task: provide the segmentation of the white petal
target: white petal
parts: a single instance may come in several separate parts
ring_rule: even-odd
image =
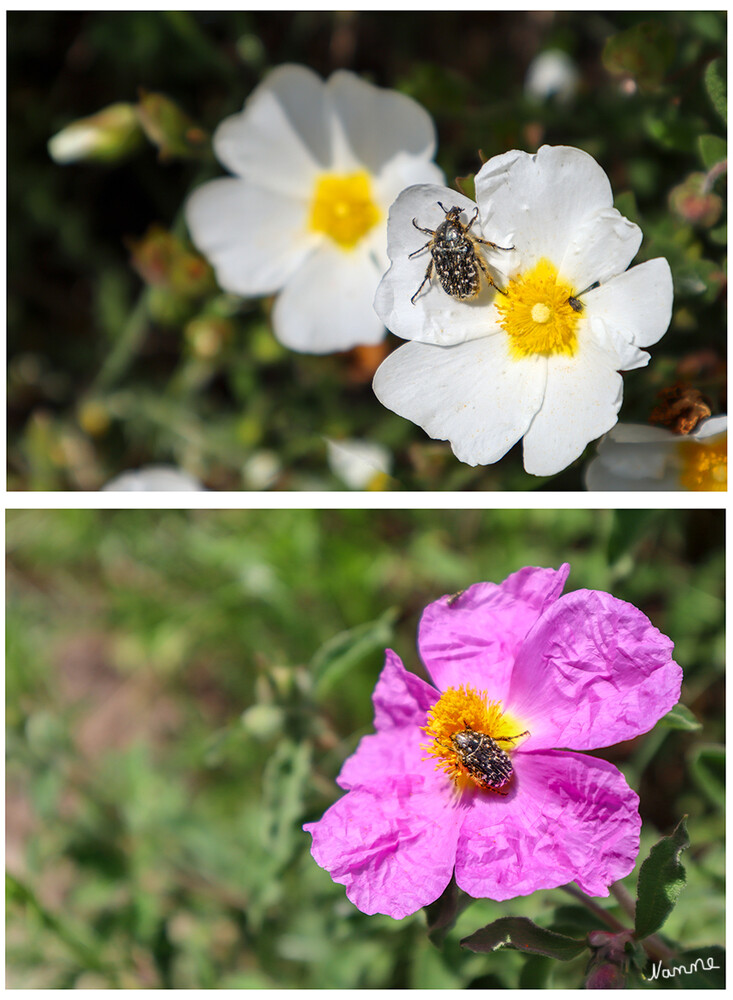
[[[457,300],[444,291],[434,273],[413,303],[411,299],[424,280],[432,256],[428,248],[411,259],[410,255],[425,245],[432,238],[414,227],[413,219],[425,229],[434,230],[446,217],[438,202],[442,202],[446,209],[457,206],[464,210],[463,221],[468,223],[476,206],[464,195],[437,185],[414,185],[402,192],[390,210],[388,224],[388,251],[392,265],[380,284],[373,306],[386,326],[400,338],[441,345],[452,345],[489,334],[498,329],[497,314],[491,304],[496,294],[482,275],[482,289],[477,298],[469,302]],[[494,264],[498,257],[497,253],[484,255],[500,284],[501,278]],[[481,233],[475,224],[471,232]]]
[[[160,491],[205,491],[201,483],[185,472],[174,466],[158,465],[151,465],[139,469],[125,472],[117,476],[102,487],[102,491],[143,491],[147,492]]]
[[[429,114],[414,100],[396,91],[377,87],[348,71],[337,71],[327,80],[326,89],[332,109],[340,123],[345,140],[356,162],[366,166],[370,172],[377,173],[395,156],[401,152],[427,161],[434,155],[436,144],[435,127]]]
[[[548,359],[547,382],[543,404],[524,437],[524,465],[527,472],[536,475],[552,475],[559,472],[580,456],[588,443],[607,431],[615,424],[622,399],[623,387],[621,377],[614,368],[614,360],[588,337],[579,342],[578,352],[571,358],[558,355]]]
[[[616,328],[608,324],[604,316],[595,315],[584,319],[588,331],[601,349],[613,357],[613,367],[618,371],[630,371],[647,365],[651,356],[646,352],[636,347]],[[582,334],[583,327],[579,327],[579,334]]]
[[[662,257],[637,265],[583,296],[588,318],[598,316],[626,342],[633,345],[643,347],[656,343],[666,331],[671,320],[673,300],[673,288],[671,272],[668,262]]]
[[[273,326],[276,337],[286,346],[297,351],[317,354],[348,350],[354,346],[379,343],[384,337],[384,328],[371,306],[378,277],[378,272],[369,256],[357,250],[346,253],[324,242],[305,262],[289,281],[276,301],[273,312]]]
[[[528,269],[544,258],[559,266],[575,235],[586,219],[612,207],[613,199],[610,183],[604,171],[590,155],[579,149],[563,146],[544,146],[534,155],[515,150],[490,159],[476,176],[476,190],[484,231],[494,234],[486,237],[505,246],[504,240],[511,240],[521,258],[522,271]]]
[[[674,448],[679,438],[666,429],[636,424],[618,424],[598,443],[597,456],[588,466],[585,475],[586,488],[591,491],[610,490],[679,490],[679,476],[675,461]]]
[[[444,180],[443,172],[436,164],[419,159],[411,155],[400,153],[381,169],[380,173],[372,178],[374,200],[384,212],[384,220],[366,235],[365,243],[378,261],[382,275],[386,272],[389,266],[389,259],[387,253],[387,219],[390,207],[401,192],[410,186],[418,184],[442,184]]]
[[[284,65],[273,70],[249,97],[242,112],[225,119],[216,130],[212,141],[217,158],[232,172],[243,176],[267,189],[310,198],[316,175],[330,168],[331,159],[329,110],[325,98],[325,85],[317,74],[303,66]]]
[[[331,469],[350,489],[359,490],[367,489],[379,475],[389,475],[391,468],[391,455],[385,447],[375,442],[355,440],[346,440],[338,441],[326,438],[328,462]]]
[[[564,256],[558,267],[559,276],[570,283],[579,293],[596,281],[603,282],[626,270],[641,245],[642,235],[640,228],[621,215],[615,208],[607,208],[586,218],[572,235]]]
[[[711,417],[701,422],[692,433],[689,437],[699,440],[706,440],[710,443],[709,439],[727,433],[727,414],[715,417]]]
[[[192,240],[214,266],[220,286],[228,291],[247,296],[270,294],[283,286],[321,239],[308,234],[306,227],[306,207],[303,202],[283,195],[274,195],[238,178],[220,178],[204,185],[193,192],[186,204],[186,219]]]
[[[503,456],[521,437],[542,403],[546,366],[544,358],[530,358],[517,362],[508,356],[506,337],[498,335],[450,347],[413,343],[402,346],[384,361],[375,375],[373,387],[380,402],[400,415],[418,424],[433,438],[450,441],[454,452],[460,461],[472,465],[493,463]]]

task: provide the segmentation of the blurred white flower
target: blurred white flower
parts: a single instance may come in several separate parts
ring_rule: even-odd
[[[118,103],[108,106],[91,116],[74,121],[53,136],[47,143],[50,156],[60,165],[80,160],[113,161],[122,158],[142,143],[143,135],[135,106],[124,103]]]
[[[580,78],[575,63],[567,53],[558,49],[548,49],[535,56],[529,67],[525,79],[525,90],[528,95],[542,101],[552,98],[563,104],[571,102],[577,93]]]
[[[105,491],[143,491],[147,492],[162,491],[205,491],[204,487],[194,478],[187,473],[173,466],[159,465],[151,465],[137,470],[125,472],[114,478],[101,488]]]
[[[580,456],[588,443],[614,426],[623,396],[621,372],[648,364],[649,355],[640,349],[658,341],[670,323],[673,295],[669,263],[660,257],[626,270],[641,244],[641,230],[615,210],[608,176],[590,155],[576,148],[543,146],[535,155],[514,151],[490,159],[475,177],[478,208],[463,195],[435,185],[417,185],[400,194],[389,215],[388,250],[392,265],[377,289],[375,308],[393,334],[413,342],[399,348],[384,361],[374,377],[374,392],[384,405],[423,427],[431,437],[450,441],[457,458],[470,465],[495,463],[523,436],[525,471],[537,475],[554,475]],[[479,292],[474,298],[460,299],[448,294],[434,276],[415,298],[431,257],[430,245],[419,253],[427,238],[411,221],[433,232],[447,218],[440,203],[461,208],[464,227],[479,213],[469,233],[513,250],[473,247],[503,292],[496,291],[481,272]]]
[[[242,111],[219,124],[212,141],[218,159],[236,176],[217,179],[202,186],[188,200],[185,213],[193,241],[214,265],[221,288],[247,297],[279,293],[271,317],[276,337],[290,349],[312,353],[326,353],[381,341],[385,330],[371,307],[377,283],[389,264],[386,255],[386,224],[388,207],[404,187],[420,182],[443,182],[443,172],[431,161],[436,145],[434,124],[425,110],[410,98],[395,91],[381,89],[346,71],[337,71],[325,82],[306,66],[286,65],[273,70],[253,92]]]
[[[597,456],[588,464],[585,475],[586,486],[589,491],[660,491],[727,491],[727,416],[718,416],[702,421],[690,435],[677,435],[663,428],[632,424],[618,424],[598,443]]]
[[[260,491],[265,490],[274,485],[283,470],[280,460],[275,452],[263,449],[253,453],[245,462],[243,468],[243,475],[249,489]]]
[[[370,490],[374,491],[383,489],[391,471],[391,457],[389,451],[379,443],[355,440],[344,440],[338,441],[326,439],[329,465],[334,474],[352,490]]]

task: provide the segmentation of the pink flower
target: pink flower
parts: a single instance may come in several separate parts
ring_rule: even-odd
[[[648,731],[679,700],[682,670],[671,658],[673,644],[636,608],[601,591],[581,590],[560,597],[569,569],[567,564],[557,570],[526,567],[499,584],[478,583],[455,598],[444,597],[425,608],[419,627],[419,651],[435,686],[407,671],[391,649],[373,694],[376,733],[364,737],[336,780],[348,792],[318,820],[303,827],[313,835],[312,855],[361,911],[401,918],[438,899],[454,873],[458,886],[472,896],[503,900],[575,881],[589,895],[608,896],[608,886],[632,871],[639,846],[638,798],[614,765],[579,752],[608,746]]]

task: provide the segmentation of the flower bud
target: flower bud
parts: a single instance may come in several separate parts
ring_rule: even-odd
[[[185,159],[199,158],[209,152],[209,138],[206,132],[200,127],[171,100],[163,94],[147,92],[141,89],[137,111],[140,123],[147,137],[158,148],[160,160],[177,157]]]
[[[143,137],[135,107],[126,103],[115,103],[91,116],[71,123],[51,138],[48,143],[49,154],[59,165],[81,160],[114,162],[122,159],[137,148],[141,143]]]

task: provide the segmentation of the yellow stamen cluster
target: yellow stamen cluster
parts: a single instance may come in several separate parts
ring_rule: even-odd
[[[551,356],[558,354],[573,356],[577,349],[577,327],[581,314],[573,309],[568,300],[577,294],[577,290],[557,279],[557,269],[548,261],[542,258],[533,269],[511,280],[505,290],[506,295],[496,295],[495,304],[501,316],[500,323],[509,336],[509,345],[512,356],[518,359],[535,355]]]
[[[681,464],[680,485],[685,489],[691,491],[727,491],[727,434],[709,444],[704,441],[682,440],[677,446]]]
[[[491,736],[504,751],[511,749],[511,745],[501,742],[522,732],[523,728],[519,722],[502,712],[501,703],[488,700],[487,691],[478,691],[466,684],[456,688],[448,688],[428,713],[428,724],[423,730],[432,741],[423,747],[429,755],[436,758],[436,769],[443,769],[460,790],[472,786],[472,780],[451,740],[451,735],[468,729]]]
[[[343,249],[352,249],[381,218],[381,213],[372,197],[370,176],[365,170],[346,175],[324,174],[318,179],[311,204],[309,226],[312,231],[324,233]]]

